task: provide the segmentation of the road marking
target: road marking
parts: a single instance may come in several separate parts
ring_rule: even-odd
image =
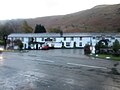
[[[48,60],[44,60],[42,61],[54,63],[54,61]]]
[[[44,62],[47,62],[54,63],[54,61],[48,60],[44,60],[36,59],[36,60]]]
[[[71,63],[66,63],[70,65],[80,66],[93,68],[106,69],[108,68],[105,67],[93,66],[81,64]]]

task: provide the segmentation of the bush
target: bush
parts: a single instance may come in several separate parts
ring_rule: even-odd
[[[0,40],[0,45],[4,45],[4,41],[2,40]]]
[[[16,39],[15,41],[14,39],[14,45],[18,46],[21,51],[23,47],[23,44],[21,40],[20,39]]]
[[[90,46],[91,45],[86,44],[84,48],[84,54],[90,54],[91,53]]]
[[[96,54],[107,54],[108,52],[107,53],[108,47],[108,41],[106,40],[100,40],[97,44],[96,42],[95,49]]]
[[[118,57],[120,56],[120,51],[116,51],[115,53],[114,51],[112,55]]]
[[[120,44],[118,40],[116,39],[114,43],[113,41],[113,46],[112,47],[115,52],[119,51],[120,47]]]
[[[118,40],[116,39],[114,43],[113,41],[113,45],[112,48],[114,52],[113,53],[114,56],[120,56],[120,50],[119,52],[120,46],[120,44]]]
[[[22,42],[18,44],[19,49],[22,50],[23,46],[23,43]]]
[[[100,52],[98,53],[103,54],[108,54],[108,50],[106,49],[100,49]]]

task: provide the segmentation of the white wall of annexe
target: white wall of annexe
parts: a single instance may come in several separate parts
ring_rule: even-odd
[[[13,42],[14,40],[19,39],[21,40],[24,46],[23,49],[28,49],[29,45],[31,48],[32,46],[32,49],[34,49],[38,48],[42,46],[42,44],[48,44],[50,47],[53,46],[56,48],[62,48],[64,46],[66,48],[82,48],[87,44],[91,44],[89,45],[95,46],[97,42],[98,42],[103,39],[109,40],[108,41],[109,45],[113,45],[111,44],[116,40],[114,39],[118,39],[120,42],[120,35],[115,33],[64,33],[62,36],[58,33],[36,33],[38,34],[32,33],[25,34],[23,33],[12,33],[14,34],[10,34],[8,37],[8,39],[13,43],[8,45],[11,46],[9,45],[14,45]],[[36,42],[32,45],[31,43],[31,46],[29,44],[29,43],[31,40],[32,37],[33,41],[34,42]]]

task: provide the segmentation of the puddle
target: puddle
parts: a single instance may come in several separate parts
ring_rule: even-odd
[[[65,82],[69,84],[74,84],[74,79],[67,78],[66,80],[65,78]]]
[[[110,69],[112,70],[111,71],[107,73],[115,75],[120,75],[120,74],[116,68],[115,67]]]
[[[89,69],[86,71],[90,71],[100,73],[108,73],[100,69]]]

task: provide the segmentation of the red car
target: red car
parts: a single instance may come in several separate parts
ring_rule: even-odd
[[[44,46],[43,45],[41,49],[44,50],[48,50],[49,48],[49,46],[47,45]]]

